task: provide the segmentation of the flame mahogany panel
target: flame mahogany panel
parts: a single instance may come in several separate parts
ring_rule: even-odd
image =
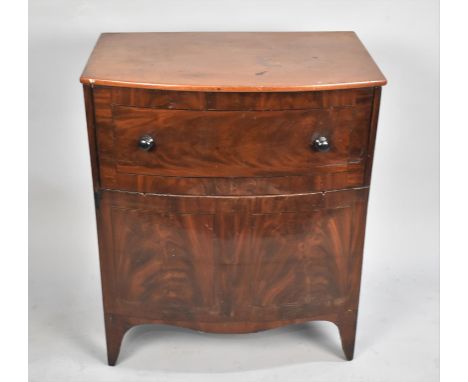
[[[337,192],[265,197],[200,197],[145,195],[112,191],[103,191],[100,210],[103,225],[110,227],[108,236],[104,240],[104,252],[112,254],[107,265],[107,275],[112,286],[112,297],[105,306],[107,311],[118,316],[131,316],[169,322],[192,321],[191,327],[201,329],[197,322],[202,322],[206,331],[211,323],[215,332],[220,324],[229,324],[233,332],[249,332],[249,322],[266,323],[286,321],[318,316],[322,314],[337,315],[356,306],[360,279],[354,274],[359,271],[362,258],[362,239],[368,188]]]

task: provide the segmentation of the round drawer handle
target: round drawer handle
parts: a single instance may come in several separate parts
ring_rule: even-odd
[[[140,137],[138,143],[138,147],[143,150],[145,151],[149,151],[154,147],[155,143],[155,142],[154,138],[148,135],[143,135],[145,136]]]
[[[324,152],[329,151],[330,147],[329,141],[328,141],[327,137],[321,136],[312,141],[312,146],[315,151]]]

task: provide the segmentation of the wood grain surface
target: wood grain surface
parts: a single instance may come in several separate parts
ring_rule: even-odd
[[[357,310],[368,188],[334,192],[264,197],[213,197],[163,196],[103,190],[100,211],[103,226],[108,227],[102,250],[108,257],[104,263],[110,297],[106,301],[105,309],[108,314],[170,324],[184,323],[183,326],[207,331],[240,333],[261,330],[309,318],[323,316],[340,326],[344,313]]]
[[[184,33],[104,33],[100,37],[80,79],[83,84],[190,91],[276,92],[326,90],[379,86],[386,85],[386,80],[354,32],[188,32]]]
[[[191,177],[243,177],[291,175],[342,172],[363,164],[366,156],[368,126],[370,122],[370,107],[327,110],[260,111],[241,112],[235,111],[197,111],[163,110],[117,106],[113,108],[114,140],[100,142],[101,155],[107,159],[108,152],[115,161],[117,172],[121,173]],[[311,147],[313,140],[321,136],[328,137],[331,149],[327,152],[317,152]],[[152,151],[143,151],[136,146],[140,137],[146,135],[153,136],[156,143]]]
[[[281,93],[211,93],[177,92],[125,88],[95,87],[94,92],[101,182],[104,188],[156,193],[167,193],[197,195],[223,195],[300,193],[362,186],[368,157],[369,135],[374,96],[374,89],[358,89],[323,92]],[[313,138],[323,134],[331,139],[331,151],[326,153],[314,152],[310,145]],[[140,151],[136,144],[140,135],[153,134],[156,140],[156,149],[150,152]]]
[[[274,93],[270,92],[242,92],[238,93],[222,92],[198,92],[161,90],[119,87],[101,86],[93,85],[93,94],[97,116],[103,118],[110,115],[112,105],[117,105],[176,110],[238,110],[242,111],[255,110],[291,110],[314,109],[325,109],[335,107],[347,107],[367,105],[373,100],[374,87],[328,91],[311,91]]]

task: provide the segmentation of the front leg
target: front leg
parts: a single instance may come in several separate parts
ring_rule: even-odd
[[[115,315],[109,314],[105,314],[105,324],[106,338],[107,348],[108,366],[114,366],[119,355],[121,344],[124,336],[126,332],[131,326],[123,317]]]
[[[340,334],[342,345],[343,350],[348,361],[352,360],[354,355],[355,341],[357,325],[357,309],[349,309],[343,313],[335,324],[337,325]]]

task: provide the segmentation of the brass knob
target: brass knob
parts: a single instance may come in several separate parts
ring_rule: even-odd
[[[143,150],[145,151],[149,151],[154,147],[155,143],[155,142],[154,138],[148,135],[143,135],[145,136],[140,137],[138,143],[138,147]]]

